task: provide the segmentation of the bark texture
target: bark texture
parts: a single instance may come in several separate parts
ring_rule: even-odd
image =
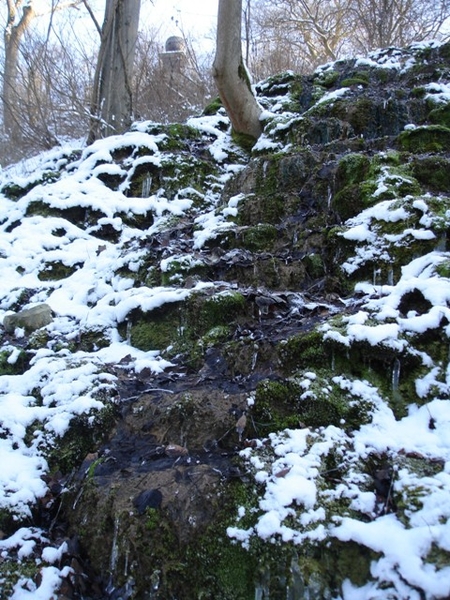
[[[260,136],[262,129],[260,118],[261,110],[251,89],[249,77],[242,56],[241,30],[242,12],[242,0],[219,0],[217,35],[216,52],[213,68],[213,73],[221,100],[230,118],[234,132],[246,135],[256,140]]]
[[[5,49],[4,60],[2,98],[4,126],[5,132],[9,137],[12,142],[18,142],[21,132],[20,123],[20,112],[18,88],[18,66],[20,42],[24,34],[30,26],[31,22],[37,16],[31,3],[22,7],[22,2],[16,2],[13,0],[7,0],[7,24],[4,31],[4,47]],[[22,12],[20,19],[17,22],[17,14],[21,8]]]
[[[89,138],[90,142],[98,138],[125,131],[131,123],[133,114],[131,81],[135,49],[138,31],[140,8],[140,0],[107,0],[105,11],[105,17],[101,33],[101,41],[94,82],[94,87],[91,108],[91,126]]]

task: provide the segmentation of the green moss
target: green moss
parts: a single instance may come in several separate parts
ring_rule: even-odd
[[[39,280],[44,281],[55,281],[66,278],[73,274],[79,267],[81,265],[66,265],[61,262],[49,262],[45,264],[45,269],[41,270],[38,275]]]
[[[397,138],[398,145],[403,150],[413,153],[442,152],[447,150],[450,146],[450,129],[441,125],[432,125],[419,127],[401,132]]]
[[[322,72],[317,79],[316,82],[327,89],[332,88],[336,83],[339,78],[339,72],[332,70],[327,70],[326,72]]]
[[[21,348],[17,357],[12,364],[9,362],[13,349],[11,349],[0,351],[0,376],[5,375],[12,375],[23,374],[28,370],[30,361],[30,356]]]
[[[225,292],[211,297],[206,297],[201,294],[193,294],[189,299],[187,303],[186,313],[187,323],[190,333],[194,338],[198,338],[204,335],[213,328],[220,326],[227,326],[231,323],[236,323],[247,314],[248,307],[244,296],[238,292]]]
[[[16,559],[3,559],[0,563],[0,600],[7,600],[15,595],[20,594],[19,590],[14,588],[19,581],[30,579],[37,584],[41,579],[40,572],[43,566],[32,556],[28,558]],[[26,587],[25,595],[31,593]],[[18,589],[23,589],[20,585]]]
[[[154,508],[148,507],[145,512],[145,516],[146,520],[145,524],[145,528],[150,531],[155,531],[160,527],[161,519],[161,515],[160,511]]]
[[[331,366],[331,361],[332,357],[330,348],[326,346],[323,340],[323,334],[316,330],[312,330],[292,336],[287,340],[281,343],[278,348],[278,356],[281,367],[285,373],[291,373],[299,369],[307,369],[322,368],[327,364]]]
[[[413,157],[410,166],[411,172],[421,185],[426,186],[427,191],[447,193],[450,189],[450,162],[447,157],[437,156],[425,156],[423,157]]]
[[[368,79],[369,79],[367,74],[360,73],[356,73],[355,76],[348,78],[345,79],[340,82],[341,87],[364,86],[365,88],[368,84]]]
[[[246,133],[236,131],[236,130],[232,129],[231,136],[234,143],[242,149],[250,153],[257,140],[254,136]]]
[[[213,99],[204,109],[202,113],[203,115],[208,116],[212,116],[216,115],[223,106],[222,102],[219,96],[218,98]]]
[[[278,237],[278,231],[276,227],[270,224],[259,224],[253,227],[250,227],[242,232],[242,238],[243,246],[250,251],[259,251],[270,250]]]
[[[206,265],[199,260],[194,262],[189,256],[180,256],[169,262],[165,271],[161,273],[161,285],[183,285],[189,277],[201,276],[207,269]]]
[[[76,468],[78,468],[87,454],[96,450],[102,442],[106,440],[111,429],[114,425],[118,416],[117,407],[112,404],[107,404],[104,408],[80,415],[73,418],[67,431],[61,438],[55,438],[52,446],[45,450],[45,455],[49,465],[49,472],[55,472],[60,471],[64,474],[69,474]]]
[[[447,259],[442,262],[439,263],[435,268],[437,274],[442,277],[449,278],[450,278],[450,260]]]
[[[161,307],[145,313],[139,311],[135,311],[129,315],[127,323],[123,323],[119,329],[122,336],[128,338],[132,346],[144,351],[155,350],[163,350],[175,343],[180,336],[180,307],[179,303],[169,303]]]
[[[341,218],[345,220],[357,214],[361,208],[361,184],[366,180],[369,175],[371,166],[371,159],[365,154],[347,154],[339,161],[336,173],[335,184],[335,192],[332,198],[332,208],[337,211]],[[369,191],[374,191],[374,187]]]
[[[110,344],[110,340],[105,334],[104,330],[100,328],[81,328],[78,335],[77,344],[77,349],[86,352],[94,352],[102,348],[107,348]]]
[[[34,181],[28,182],[26,185],[22,186],[19,184],[14,183],[10,183],[6,184],[0,188],[1,193],[10,199],[17,200],[24,196],[32,189],[38,185],[43,184],[51,183],[58,180],[60,176],[60,173],[53,171],[45,171],[40,177]]]
[[[433,125],[438,125],[443,126],[448,129],[450,126],[450,103],[433,108],[429,113],[428,118]]]

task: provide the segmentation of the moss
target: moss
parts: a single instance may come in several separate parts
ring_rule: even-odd
[[[152,123],[146,130],[150,135],[164,135],[167,136],[158,141],[158,147],[160,151],[170,151],[189,150],[190,146],[192,142],[201,140],[202,136],[201,132],[197,129],[186,124],[179,123],[161,124]],[[148,154],[153,154],[153,152],[146,152],[140,151],[137,156],[144,156]]]
[[[333,209],[337,211],[341,218],[345,220],[355,215],[360,212],[361,204],[361,185],[369,175],[371,164],[370,158],[364,154],[348,154],[340,160],[336,171],[335,186],[335,192],[333,196],[331,205]]]
[[[315,368],[322,368],[327,364],[331,366],[332,354],[330,348],[325,345],[323,338],[323,334],[316,330],[312,330],[292,336],[287,340],[279,345],[278,350],[278,359],[283,372],[290,373],[298,369]]]
[[[19,586],[15,589],[17,583],[22,580],[32,579],[37,585],[41,578],[40,572],[43,565],[32,556],[28,558],[16,559],[3,559],[0,563],[0,600],[7,600],[15,595],[20,594],[23,587]],[[32,594],[26,587],[24,594]]]
[[[169,303],[161,307],[144,313],[140,311],[134,311],[129,315],[127,323],[123,323],[119,330],[123,337],[128,337],[130,344],[134,347],[144,351],[155,350],[163,350],[177,341],[180,336],[180,307],[179,303]]]
[[[217,114],[223,107],[222,101],[221,101],[220,97],[217,97],[211,101],[203,110],[202,114],[205,116],[213,116]]]
[[[87,454],[96,450],[102,442],[106,441],[110,431],[114,425],[118,416],[117,407],[112,404],[107,404],[104,408],[87,413],[73,418],[67,431],[61,438],[55,438],[52,446],[46,449],[44,453],[47,459],[49,466],[49,472],[55,472],[60,471],[64,474],[68,474],[80,466],[83,460]]]
[[[81,328],[78,335],[77,345],[77,349],[86,352],[94,352],[102,348],[107,348],[110,344],[110,340],[102,328]]]
[[[413,175],[421,185],[426,186],[427,190],[434,192],[448,193],[450,189],[450,162],[448,158],[440,156],[425,156],[423,157],[414,157],[409,165]]]
[[[446,105],[436,107],[431,110],[428,116],[429,121],[433,124],[443,126],[446,128],[450,128],[450,103],[444,104]]]
[[[181,256],[174,260],[171,260],[164,272],[161,273],[161,285],[183,285],[189,277],[193,277],[200,276],[207,271],[207,266],[199,260],[194,262],[189,256]]]
[[[226,326],[232,323],[236,323],[247,314],[248,308],[245,298],[240,292],[226,292],[212,297],[206,297],[201,294],[193,294],[189,299],[187,304],[186,313],[187,325],[191,334],[194,338],[198,338],[204,335],[213,328],[220,326]]]
[[[415,154],[431,152],[442,152],[447,150],[450,146],[450,129],[441,125],[432,125],[419,127],[401,132],[397,138],[397,143],[401,149]]]
[[[33,181],[29,181],[26,185],[22,186],[19,184],[13,183],[9,183],[1,187],[0,190],[6,197],[13,200],[17,200],[24,196],[32,189],[38,185],[43,184],[51,183],[56,181],[60,178],[60,173],[53,171],[46,171],[42,173],[41,177]]]
[[[341,87],[364,86],[364,87],[368,85],[369,79],[368,75],[363,73],[357,73],[352,77],[346,78],[340,82]]]
[[[22,349],[20,349],[18,355],[15,359],[13,363],[9,362],[13,349],[0,351],[0,376],[5,375],[12,375],[23,374],[28,370],[30,362],[30,356]]]
[[[437,274],[441,277],[450,278],[450,260],[447,259],[442,262],[439,263],[435,268]]]
[[[236,131],[236,130],[232,129],[231,136],[234,143],[242,149],[247,152],[251,152],[251,151],[257,140],[254,136],[246,133]]]
[[[39,272],[38,276],[39,280],[44,281],[55,281],[69,277],[79,268],[80,264],[76,265],[66,265],[61,262],[47,262],[44,269]]]
[[[80,206],[74,206],[62,209],[56,208],[51,206],[42,200],[36,200],[28,203],[26,211],[26,216],[38,215],[43,217],[52,216],[61,217],[78,226],[84,229],[90,225],[96,226],[101,218],[106,217],[106,215],[97,210],[92,210],[86,207]]]
[[[259,224],[253,227],[250,227],[242,232],[242,241],[245,248],[251,251],[259,251],[270,250],[278,237],[278,229],[274,226],[270,224]]]
[[[256,428],[258,437],[265,437],[269,432],[278,431],[290,427],[294,428],[299,426],[300,418],[297,412],[298,408],[298,400],[301,389],[295,381],[280,381],[264,380],[258,384],[255,395],[255,402],[252,408],[252,416],[254,424]]]
[[[339,78],[339,72],[332,70],[327,70],[326,72],[322,72],[317,79],[316,82],[327,89],[332,88],[336,83]]]

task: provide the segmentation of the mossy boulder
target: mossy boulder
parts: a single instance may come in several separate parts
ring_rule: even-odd
[[[450,145],[450,129],[442,125],[430,125],[428,126],[423,126],[412,129],[408,129],[400,133],[397,139],[399,147],[403,150],[413,153],[417,153],[442,152],[447,150]]]

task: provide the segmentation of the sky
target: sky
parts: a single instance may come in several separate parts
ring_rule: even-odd
[[[213,44],[215,37],[215,29],[216,25],[218,0],[177,0],[173,1],[161,0],[155,0],[152,6],[148,0],[145,0],[142,9],[143,13],[155,24],[160,22],[162,26],[162,30],[167,27],[167,35],[179,35],[183,32],[186,37],[198,40],[205,38],[205,46],[209,48]]]

